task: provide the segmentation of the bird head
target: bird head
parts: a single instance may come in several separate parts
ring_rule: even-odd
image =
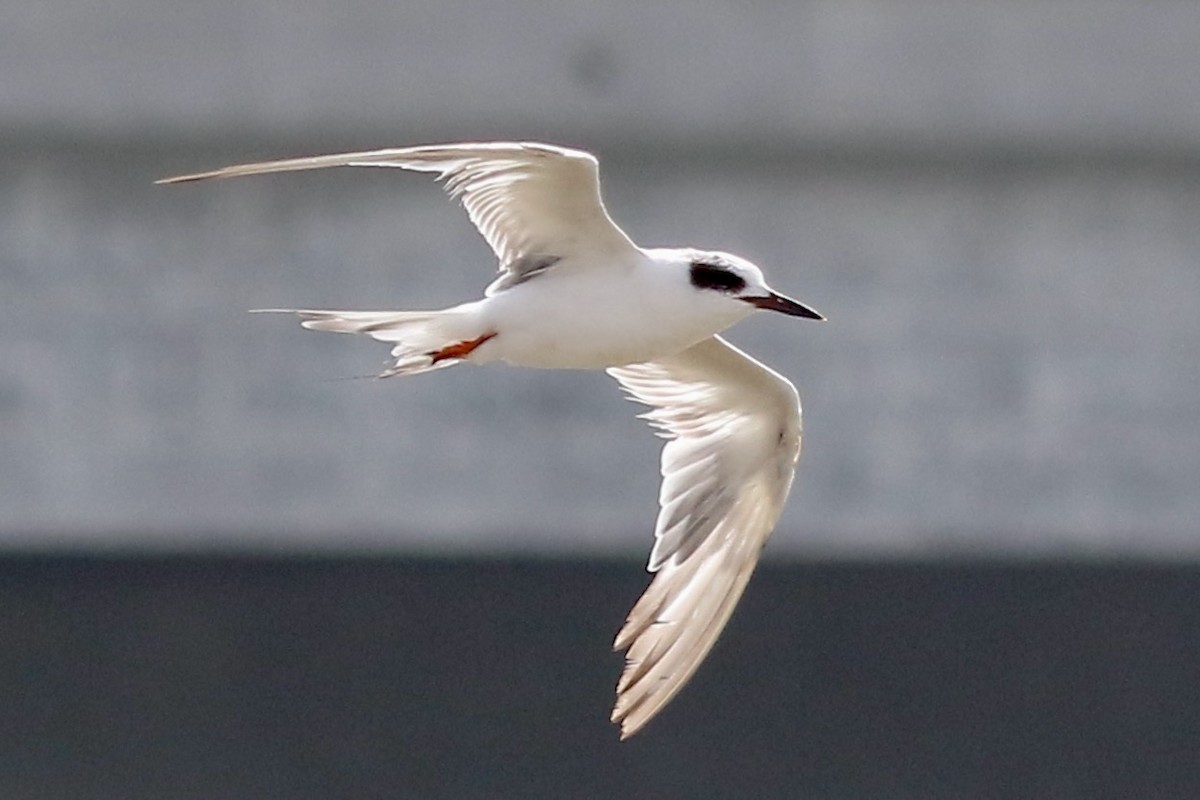
[[[747,303],[754,308],[775,311],[789,315],[818,320],[825,319],[820,313],[772,289],[767,283],[760,269],[752,263],[739,257],[723,252],[690,250],[685,252],[689,282],[696,291],[715,294],[735,301]]]

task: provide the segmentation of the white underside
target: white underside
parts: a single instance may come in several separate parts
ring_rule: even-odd
[[[467,360],[474,363],[501,361],[524,367],[594,369],[648,361],[679,352],[726,329],[755,310],[749,304],[720,297],[707,297],[648,260],[631,268],[629,277],[615,275],[609,270],[572,270],[569,264],[560,265],[544,275],[477,302],[457,307],[476,321],[480,335],[493,332],[498,335],[478,348]]]

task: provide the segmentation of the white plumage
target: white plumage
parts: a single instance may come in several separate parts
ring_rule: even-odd
[[[413,374],[465,361],[476,363],[500,360],[516,365],[549,368],[605,368],[634,399],[652,407],[644,416],[669,440],[663,450],[660,508],[649,566],[655,578],[631,611],[613,646],[627,651],[612,718],[625,738],[639,730],[663,708],[693,675],[726,624],[782,511],[800,450],[800,403],[791,383],[715,335],[759,308],[821,320],[820,314],[770,289],[756,265],[730,254],[692,249],[641,249],[610,220],[601,200],[596,159],[588,153],[537,143],[484,143],[411,147],[249,164],[160,181],[164,183],[341,166],[381,166],[436,173],[465,209],[499,259],[500,274],[481,299],[436,312],[294,310],[308,329],[366,334],[393,345],[394,364],[382,375]]]
[[[639,730],[683,687],[715,642],[742,593],[782,509],[791,484],[800,449],[800,403],[794,388],[784,379],[715,336],[676,355],[608,370],[634,398],[653,407],[644,417],[671,437],[662,452],[660,510],[648,569],[657,575],[633,608],[613,647],[628,650],[612,720],[621,723],[624,736]]]

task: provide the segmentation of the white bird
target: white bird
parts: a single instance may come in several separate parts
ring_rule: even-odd
[[[760,308],[820,320],[821,314],[771,289],[755,264],[726,253],[691,249],[644,249],[636,246],[608,215],[601,199],[597,160],[589,153],[544,144],[493,142],[409,147],[249,164],[161,180],[159,184],[339,166],[393,167],[438,174],[499,258],[499,276],[486,289],[484,299],[437,311],[352,311],[273,309],[298,313],[307,329],[364,334],[393,345],[394,362],[380,377],[424,372],[460,363],[506,362],[525,367],[606,369],[633,398],[653,408],[644,415],[669,440],[662,451],[660,505],[648,570],[655,575],[615,639],[614,650],[627,650],[611,718],[625,739],[639,730],[675,696],[695,672],[725,626],[782,511],[801,449],[800,401],[793,384],[716,335]]]

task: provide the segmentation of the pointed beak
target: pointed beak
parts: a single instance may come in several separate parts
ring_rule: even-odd
[[[790,298],[771,291],[767,296],[740,298],[758,308],[778,312],[792,316],[801,317],[822,321],[826,319],[820,313]]]

